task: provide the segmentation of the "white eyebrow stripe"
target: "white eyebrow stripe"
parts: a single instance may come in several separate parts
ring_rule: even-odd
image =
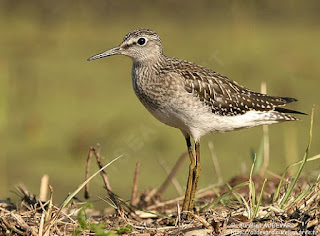
[[[126,42],[128,46],[129,45],[132,45],[136,43],[136,40],[133,38],[132,38]]]

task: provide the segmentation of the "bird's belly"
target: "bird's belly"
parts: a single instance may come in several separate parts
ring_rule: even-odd
[[[205,135],[209,133],[220,133],[227,132],[240,129],[249,128],[257,126],[266,124],[267,125],[276,123],[280,122],[278,120],[270,119],[269,113],[264,112],[250,111],[242,115],[230,116],[223,116],[208,112],[201,113],[195,113],[195,114],[188,125],[190,126],[189,132],[196,140]]]
[[[157,119],[163,123],[169,126],[182,129],[181,128],[183,125],[179,116],[175,110],[171,106],[154,100],[152,102],[150,99],[146,99],[143,97],[139,97],[138,95],[138,97],[140,101],[149,112]]]
[[[171,102],[163,106],[158,107],[155,109],[142,102],[151,114],[160,121],[168,125],[179,129],[187,133],[197,140],[204,135],[211,133],[220,133],[227,132],[239,129],[248,128],[261,125],[278,123],[279,121],[270,119],[270,114],[265,112],[249,111],[243,115],[231,116],[223,116],[214,114],[209,107],[206,106],[201,103],[191,105],[187,103],[178,102],[178,106],[174,99]]]
[[[184,96],[171,97],[170,99],[161,99],[161,103],[158,99],[148,99],[140,94],[138,97],[141,102],[153,116],[163,123],[169,126],[177,128],[193,136],[193,129],[198,130],[208,130],[208,129],[216,131],[214,127],[218,127],[218,122],[215,118],[210,109],[201,103],[190,94],[185,94],[185,96],[189,98],[184,99],[183,100]],[[194,98],[194,102],[192,101]]]
[[[153,116],[166,125],[177,128],[189,134],[196,140],[209,133],[218,133],[231,131],[239,129],[248,128],[260,125],[277,123],[280,122],[270,118],[270,114],[266,112],[250,111],[242,115],[230,116],[214,114],[209,106],[206,105],[193,95],[187,92],[176,96],[165,97],[159,96],[152,96],[145,93],[136,93],[136,94],[141,102]]]

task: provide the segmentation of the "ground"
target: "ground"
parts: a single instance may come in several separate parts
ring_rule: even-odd
[[[21,195],[21,200],[19,206],[7,200],[0,201],[0,235],[118,235],[122,234],[129,235],[259,235],[263,234],[274,235],[284,234],[289,235],[319,235],[320,229],[319,219],[320,215],[319,207],[320,203],[319,187],[317,182],[313,185],[307,182],[305,178],[300,178],[290,198],[290,203],[281,208],[280,200],[284,198],[290,178],[286,177],[287,182],[283,186],[279,194],[279,199],[274,199],[281,178],[270,177],[266,183],[262,177],[258,175],[251,176],[238,176],[230,180],[228,184],[220,186],[210,186],[198,191],[195,213],[190,213],[188,217],[181,217],[180,207],[182,203],[182,197],[166,201],[162,201],[153,193],[157,192],[152,190],[139,195],[135,207],[115,196],[111,196],[114,200],[117,209],[113,208],[98,211],[90,208],[88,204],[80,203],[75,200],[70,201],[67,207],[53,206],[51,200],[44,202],[39,201],[35,196],[20,186],[18,189]],[[307,185],[309,190],[299,201],[293,201],[299,197]],[[256,195],[253,201],[250,183],[254,183]],[[259,196],[262,191],[262,197]]]

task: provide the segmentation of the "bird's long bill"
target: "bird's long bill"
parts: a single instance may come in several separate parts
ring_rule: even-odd
[[[119,54],[120,52],[120,47],[117,47],[113,48],[107,51],[100,53],[89,58],[86,60],[90,61],[106,57],[113,55]]]

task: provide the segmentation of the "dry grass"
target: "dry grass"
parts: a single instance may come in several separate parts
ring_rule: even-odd
[[[255,184],[256,192],[262,193],[260,205],[256,211],[256,216],[251,218],[249,212],[253,210],[250,206],[251,199],[248,184],[244,184],[250,177],[235,177],[229,183],[229,187],[225,185],[219,187],[213,186],[198,191],[196,213],[192,214],[190,219],[184,220],[180,218],[180,206],[182,198],[172,199],[165,202],[160,201],[158,196],[154,195],[146,203],[146,197],[150,196],[150,191],[140,194],[138,203],[134,206],[118,198],[118,203],[122,212],[116,211],[111,207],[103,211],[92,210],[86,203],[79,203],[75,198],[64,207],[53,206],[52,197],[46,202],[40,201],[23,187],[17,187],[21,198],[20,204],[16,205],[9,201],[2,201],[0,205],[0,235],[118,235],[122,234],[171,235],[183,234],[188,235],[240,235],[251,234],[258,231],[274,235],[281,233],[291,234],[304,232],[316,236],[320,230],[320,213],[319,208],[320,204],[319,183],[315,181],[311,190],[302,198],[284,209],[280,208],[279,202],[272,202],[280,180],[279,178],[270,178],[265,185],[264,191],[261,191],[265,179],[258,175],[253,175],[252,180]],[[290,198],[295,199],[305,190],[311,187],[305,178],[300,178]],[[280,191],[280,199],[284,196],[291,181],[292,177],[286,177],[283,186]],[[200,211],[204,206],[216,201],[215,207]],[[239,188],[235,188],[240,184],[244,185]]]

